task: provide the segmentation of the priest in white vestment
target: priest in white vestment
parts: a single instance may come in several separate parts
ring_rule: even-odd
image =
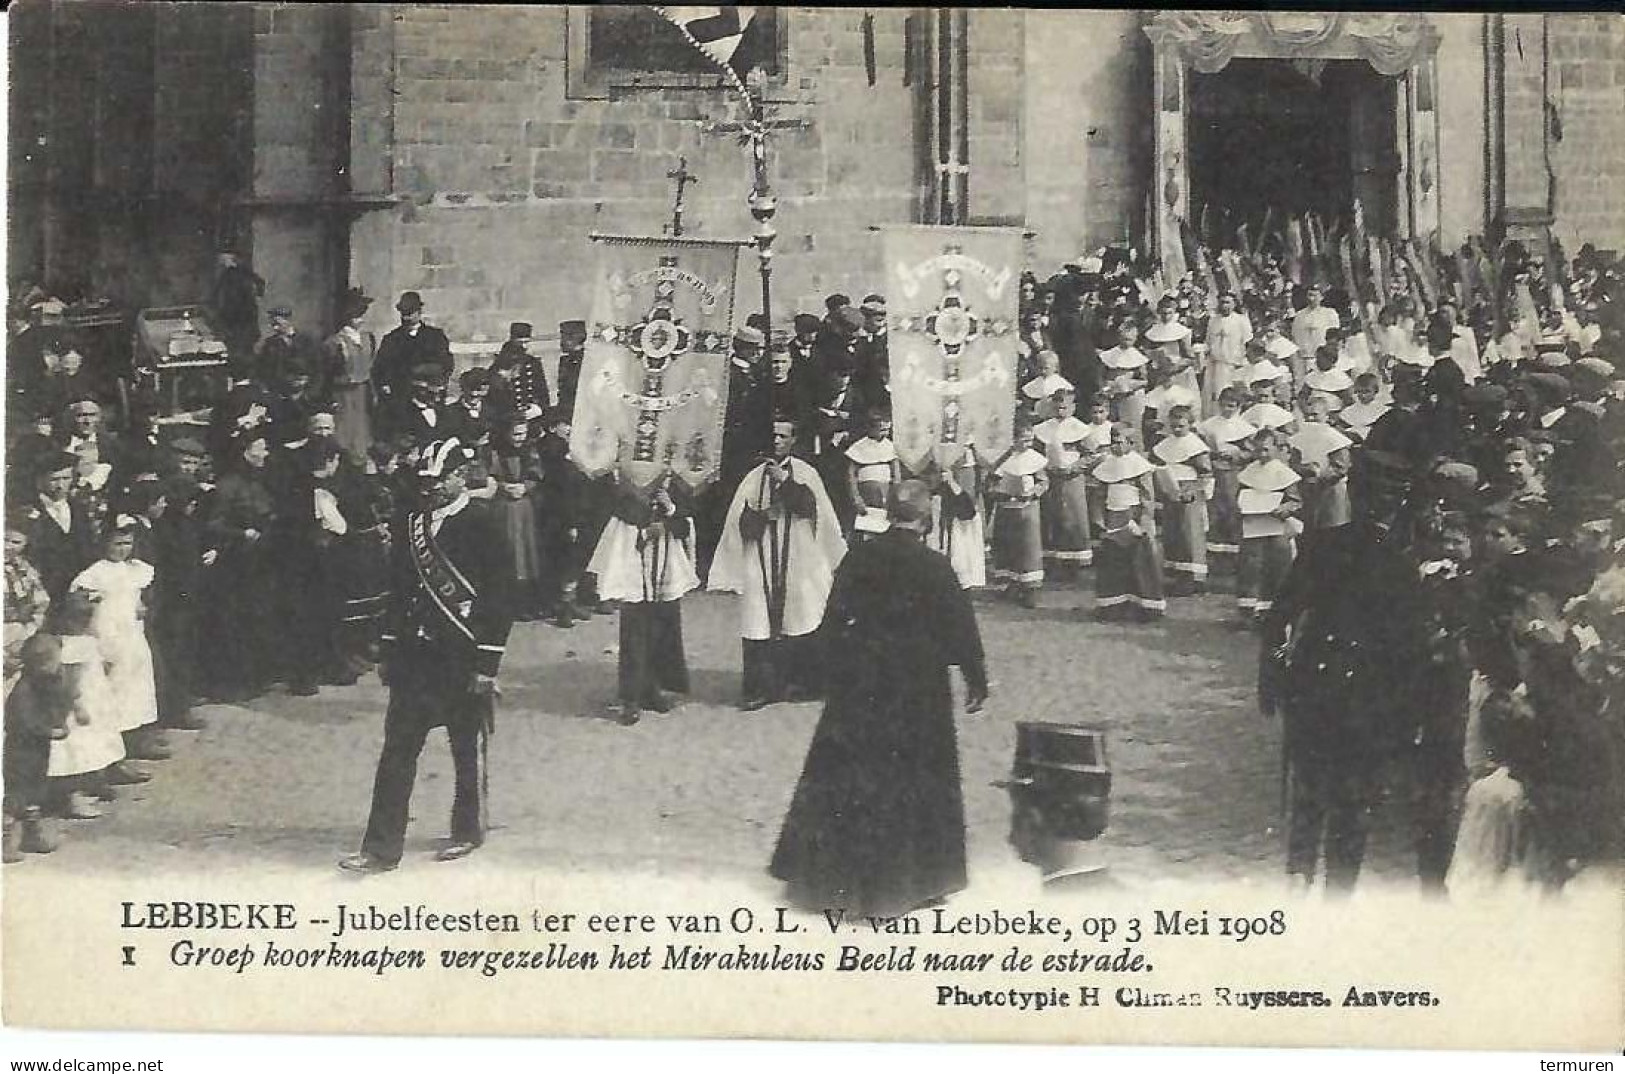
[[[847,550],[837,515],[815,467],[790,453],[796,437],[793,421],[777,421],[773,429],[773,456],[750,471],[741,481],[727,513],[708,583],[709,590],[740,593],[743,648],[742,708],[754,711],[774,702],[817,697],[817,656],[809,650],[821,623],[834,571]]]

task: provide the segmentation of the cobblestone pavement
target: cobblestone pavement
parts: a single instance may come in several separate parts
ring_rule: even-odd
[[[1150,626],[1092,623],[1087,577],[1080,587],[1051,588],[1031,611],[983,593],[976,601],[993,680],[992,699],[980,717],[959,716],[972,877],[1017,865],[1006,840],[1010,805],[994,782],[1009,773],[1018,719],[1078,722],[1105,728],[1114,782],[1110,831],[1099,845],[1115,876],[1134,881],[1273,881],[1280,875],[1278,724],[1259,715],[1253,699],[1256,640],[1231,622],[1232,601],[1219,595],[1173,601],[1169,620]],[[752,714],[737,710],[739,654],[733,598],[694,594],[683,603],[694,695],[676,711],[625,729],[606,717],[615,677],[616,618],[602,615],[569,631],[538,623],[516,625],[504,671],[499,728],[491,746],[492,836],[469,864],[706,875],[759,883],[819,712],[817,704],[780,705]],[[360,841],[381,736],[385,691],[371,678],[306,699],[275,693],[244,707],[206,706],[209,727],[200,733],[170,733],[177,755],[95,821],[64,824],[66,846],[48,859],[31,858],[25,869],[147,872],[155,868],[325,870]],[[452,780],[444,738],[436,734],[424,751],[407,854],[423,858],[444,835]],[[1398,809],[1387,809],[1373,848],[1372,870],[1402,877],[1408,869]]]

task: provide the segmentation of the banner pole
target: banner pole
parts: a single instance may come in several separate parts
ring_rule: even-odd
[[[754,238],[757,250],[761,292],[762,331],[764,336],[763,357],[770,365],[773,345],[771,291],[773,246],[776,236],[773,220],[777,209],[777,200],[771,189],[768,173],[766,144],[768,132],[764,114],[765,80],[760,68],[750,71],[750,118],[748,126],[752,148],[754,184],[747,201],[753,217],[757,222]],[[774,382],[769,368],[764,395],[771,422],[774,412]]]

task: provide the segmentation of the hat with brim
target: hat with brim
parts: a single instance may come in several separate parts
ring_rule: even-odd
[[[1569,383],[1563,376],[1549,372],[1541,372],[1528,375],[1526,382],[1542,404],[1548,407],[1559,407],[1568,401],[1571,392]]]
[[[344,320],[348,321],[364,315],[373,303],[373,299],[358,288],[352,288],[347,291],[342,304],[342,315]]]
[[[474,453],[456,436],[432,442],[425,446],[417,462],[417,473],[420,478],[439,479],[474,460]]]
[[[1583,393],[1590,395],[1606,391],[1609,384],[1618,376],[1612,365],[1603,359],[1591,357],[1575,362],[1571,370],[1571,377],[1576,388]]]
[[[1463,393],[1463,400],[1469,407],[1484,408],[1506,404],[1508,394],[1505,388],[1497,384],[1479,382],[1469,386]]]
[[[421,311],[424,307],[424,303],[420,294],[415,291],[408,291],[402,293],[396,304],[397,311],[403,313],[412,313]]]
[[[750,325],[744,325],[735,329],[733,337],[736,343],[752,346],[760,347],[765,344],[766,338],[760,330]]]

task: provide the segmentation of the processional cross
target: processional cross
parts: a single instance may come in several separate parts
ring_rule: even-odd
[[[667,173],[667,177],[675,182],[675,191],[672,221],[670,228],[673,237],[681,237],[683,232],[683,215],[685,187],[691,183],[698,184],[699,178],[686,169],[686,157],[680,157],[678,166]]]

